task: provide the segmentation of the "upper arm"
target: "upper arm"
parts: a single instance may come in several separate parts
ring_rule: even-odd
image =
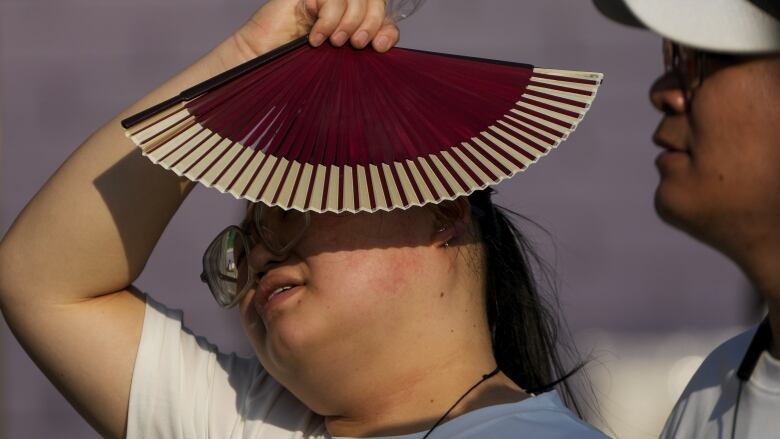
[[[37,303],[33,300],[5,300],[2,305],[3,313],[13,333],[33,360],[49,379],[90,424],[104,437],[125,437],[130,389],[136,353],[138,349],[144,320],[145,306],[143,295],[131,288],[70,304]]]

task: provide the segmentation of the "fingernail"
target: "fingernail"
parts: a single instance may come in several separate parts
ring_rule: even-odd
[[[376,49],[380,51],[385,51],[389,49],[389,43],[390,45],[389,39],[385,36],[380,36],[376,41]]]
[[[368,42],[369,36],[368,32],[364,30],[363,31],[359,31],[353,38],[354,38],[354,45],[359,48],[362,48],[366,46]]]
[[[320,45],[324,42],[325,38],[325,36],[321,33],[315,33],[310,36],[310,43],[315,47]]]
[[[347,33],[343,31],[339,31],[334,35],[333,36],[331,40],[334,46],[340,47],[343,46],[346,42],[348,38],[348,37]]]

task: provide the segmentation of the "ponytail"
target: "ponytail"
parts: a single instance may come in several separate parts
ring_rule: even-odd
[[[540,294],[533,270],[541,261],[526,238],[520,233],[506,214],[521,216],[509,210],[493,205],[490,196],[494,191],[490,188],[470,194],[469,199],[485,250],[484,255],[487,318],[492,335],[492,344],[495,358],[500,369],[520,387],[531,393],[540,393],[551,390],[557,386],[565,403],[582,417],[583,413],[571,387],[566,380],[581,368],[582,364],[569,371],[565,370],[559,355],[558,318],[551,311],[551,307]]]

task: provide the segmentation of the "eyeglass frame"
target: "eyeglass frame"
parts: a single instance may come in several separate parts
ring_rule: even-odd
[[[252,286],[254,282],[247,282],[230,303],[224,304],[217,299],[217,293],[209,277],[207,268],[208,262],[209,250],[221,240],[226,233],[233,230],[238,234],[244,247],[244,254],[249,255],[252,249],[261,242],[267,250],[277,257],[286,257],[289,253],[302,239],[311,222],[311,212],[303,212],[304,223],[296,237],[279,250],[268,242],[267,237],[262,231],[266,230],[273,235],[274,231],[265,226],[261,222],[263,210],[272,208],[259,203],[254,206],[251,223],[246,220],[240,225],[230,225],[220,232],[210,243],[207,247],[202,258],[203,271],[200,276],[200,280],[208,285],[210,291],[216,302],[223,308],[228,309],[237,305],[243,298]],[[247,279],[254,278],[258,272],[253,269],[251,265],[247,263]],[[254,228],[259,241],[255,237],[255,233],[245,230],[250,226]],[[216,276],[220,276],[219,269]],[[222,280],[234,280],[231,278]]]
[[[690,108],[691,103],[695,97],[695,93],[707,77],[719,69],[742,62],[760,58],[767,55],[744,55],[724,53],[718,53],[692,48],[681,44],[664,37],[662,41],[662,48],[664,60],[664,73],[672,73],[677,76],[685,98],[686,108]],[[681,67],[685,53],[689,55],[688,61],[689,65],[687,69]]]
[[[217,299],[217,295],[207,273],[208,258],[210,249],[230,231],[234,230],[239,236],[244,247],[244,254],[248,255],[258,243],[253,234],[245,229],[250,225],[246,220],[240,225],[230,225],[216,235],[207,247],[202,258],[203,271],[200,276],[200,280],[208,285],[210,291],[216,302],[223,308],[228,309],[237,305],[243,298],[251,287],[252,282],[247,282],[230,303],[224,304]],[[265,247],[273,254],[278,257],[285,257],[294,246],[298,244],[303,237],[311,222],[311,215],[309,211],[304,212],[304,225],[297,237],[280,250],[275,251],[261,232],[264,229],[273,232],[270,228],[264,227],[261,222],[263,209],[271,208],[261,204],[257,204],[253,212],[251,224]],[[477,205],[478,201],[474,197],[469,197],[470,205],[474,215],[478,219],[488,216],[485,211]],[[253,270],[251,264],[247,264],[247,279],[255,277],[257,272]],[[488,205],[492,206],[490,195],[495,191],[489,187],[486,193]],[[231,277],[223,280],[233,280]],[[219,269],[216,275],[220,275]]]

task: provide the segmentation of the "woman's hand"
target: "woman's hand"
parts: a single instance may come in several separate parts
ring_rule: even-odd
[[[314,46],[319,46],[327,40],[335,46],[342,46],[349,41],[355,48],[362,49],[371,43],[374,49],[380,52],[386,52],[399,41],[399,31],[395,24],[386,17],[385,0],[270,0],[251,17],[248,22],[230,38],[241,58],[238,63],[251,59],[308,33],[310,43]]]

